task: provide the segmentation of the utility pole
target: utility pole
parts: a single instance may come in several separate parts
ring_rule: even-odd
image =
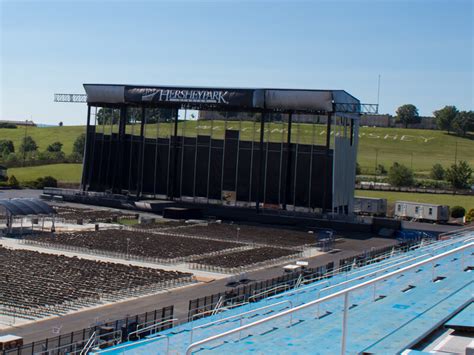
[[[377,107],[379,107],[380,90],[381,75],[379,73],[378,78],[378,82],[377,97]]]

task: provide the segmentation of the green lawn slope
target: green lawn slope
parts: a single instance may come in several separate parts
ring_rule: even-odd
[[[395,161],[411,167],[418,174],[427,175],[434,163],[441,163],[445,168],[454,163],[456,154],[458,160],[465,160],[474,168],[474,140],[447,134],[442,131],[407,129],[361,127],[359,134],[359,145],[358,160],[364,174],[372,174],[376,163],[384,165],[387,170]],[[188,121],[179,125],[179,133],[188,136],[194,136],[198,134],[209,134],[213,131],[213,137],[222,138],[224,134],[225,128],[230,129],[241,130],[241,138],[246,140],[259,139],[259,124],[250,122],[228,122],[226,127],[223,121]],[[28,127],[25,134],[33,136],[41,151],[56,140],[63,143],[63,151],[67,154],[72,153],[72,146],[76,137],[85,131],[85,126],[42,127]],[[295,124],[292,130],[292,138],[293,142],[324,144],[325,136],[325,125]],[[173,126],[167,122],[159,125],[153,124],[146,125],[146,137],[169,136]],[[12,139],[17,150],[25,133],[25,127],[14,129],[0,129],[0,139]],[[266,140],[279,142],[282,138],[286,139],[286,133],[281,123],[272,123],[264,134]],[[112,127],[97,127],[98,132],[108,132],[117,130],[117,126]],[[139,125],[126,127],[129,133],[139,134]],[[71,174],[75,171],[79,175],[79,169],[68,172],[67,180],[71,178]],[[66,173],[66,169],[53,171],[58,174]],[[56,175],[59,180],[67,179],[63,175]],[[81,178],[77,174],[76,181]]]

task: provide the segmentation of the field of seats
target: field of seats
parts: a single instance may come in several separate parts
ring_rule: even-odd
[[[8,249],[0,246],[0,262],[2,273],[0,280],[0,316],[13,316],[26,319],[37,319],[48,316],[64,314],[78,309],[103,303],[151,293],[167,288],[191,282],[192,274],[173,271],[169,271],[112,263],[96,261],[42,253],[34,251]]]
[[[117,221],[119,219],[137,219],[137,214],[125,213],[121,211],[111,210],[105,210],[94,208],[78,208],[67,206],[52,206],[56,212],[58,217],[65,220],[65,221],[86,223],[107,222]]]
[[[340,353],[343,345],[346,353],[366,353],[389,354],[398,353],[409,347],[438,327],[472,302],[473,288],[473,271],[474,233],[470,232],[451,239],[417,246],[408,252],[395,254],[387,258],[378,258],[364,267],[354,267],[348,271],[329,275],[321,279],[304,281],[295,288],[277,295],[229,309],[225,308],[210,316],[176,326],[171,329],[154,334],[152,328],[141,335],[141,340],[128,342],[94,353],[101,354],[134,354],[157,353],[190,354],[225,353],[288,354],[296,353],[327,354]],[[346,342],[342,345],[343,329]]]
[[[171,264],[187,262],[191,268],[217,272],[232,273],[273,264],[300,257],[303,249],[315,245],[315,236],[305,232],[272,228],[240,225],[200,222],[188,223],[176,221],[146,224],[118,229],[102,229],[98,231],[80,231],[34,235],[25,238],[24,243],[49,248],[116,257],[156,263]]]

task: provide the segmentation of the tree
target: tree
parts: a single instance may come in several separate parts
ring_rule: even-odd
[[[48,146],[46,150],[49,152],[61,152],[63,144],[61,142],[57,141]]]
[[[63,126],[63,122],[61,120],[59,123],[60,128],[61,127]]]
[[[405,124],[404,125],[406,129],[408,125],[408,124],[421,122],[420,121],[418,110],[415,105],[411,104],[407,104],[400,106],[396,111],[396,116],[397,122]]]
[[[438,164],[434,164],[432,168],[430,173],[430,177],[435,180],[443,180],[445,177],[445,170],[442,166],[441,164],[437,163]]]
[[[461,206],[453,206],[451,209],[451,217],[456,218],[460,218],[464,217],[466,212],[464,208]]]
[[[0,156],[5,157],[14,152],[15,151],[13,141],[9,140],[0,140]]]
[[[383,175],[387,174],[387,171],[384,166],[385,165],[379,164],[378,165],[376,168],[376,174],[379,175]]]
[[[356,175],[361,175],[362,171],[361,170],[360,164],[357,162],[356,163]]]
[[[27,152],[32,152],[37,150],[38,148],[37,144],[31,136],[27,136],[22,139],[22,142],[20,146],[20,152],[24,153]]]
[[[451,127],[460,135],[466,136],[467,132],[472,131],[474,131],[474,111],[460,111],[456,116]]]
[[[83,133],[77,137],[73,144],[73,153],[77,154],[82,158],[83,158],[85,145],[86,136],[85,133]]]
[[[396,186],[412,186],[414,183],[414,175],[413,171],[409,168],[399,163],[395,162],[389,170],[388,175],[388,180],[391,185]]]
[[[9,176],[8,185],[13,188],[18,188],[19,186],[19,182],[14,175]]]
[[[114,109],[106,108],[100,108],[98,111],[96,116],[97,124],[101,125],[110,124],[118,124],[119,120],[119,111]]]
[[[465,189],[469,188],[469,183],[473,171],[466,161],[460,161],[458,164],[454,164],[446,170],[446,180],[450,183],[453,188],[461,189]]]
[[[448,131],[448,135],[453,129],[454,120],[455,120],[458,113],[457,107],[453,106],[446,106],[440,110],[434,111],[435,120],[438,127],[438,129],[444,130]]]

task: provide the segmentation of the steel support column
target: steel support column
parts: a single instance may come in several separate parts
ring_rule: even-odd
[[[264,134],[266,114],[265,112],[262,112],[261,115],[260,133],[259,156],[259,168],[257,184],[256,205],[256,210],[258,214],[260,210],[260,205],[262,186],[262,181],[264,158],[263,160],[264,142]]]
[[[288,124],[287,147],[287,155],[286,170],[285,183],[284,194],[283,209],[286,210],[287,208],[287,202],[290,198],[289,194],[290,192],[292,176],[292,171],[291,167],[292,163],[292,145],[291,140],[292,118],[292,114],[290,111],[288,118]]]
[[[136,197],[138,198],[141,196],[143,188],[143,179],[144,159],[145,143],[146,139],[144,135],[145,130],[146,114],[145,107],[142,107],[141,117],[140,136],[141,144],[141,148],[139,152],[139,166],[137,180],[137,186]]]
[[[328,177],[329,163],[329,158],[331,133],[331,129],[332,113],[328,113],[327,120],[326,144],[325,154],[324,169],[323,192],[322,196],[323,200],[321,205],[322,207],[322,212],[324,213],[327,208],[326,200],[327,200]]]
[[[122,106],[120,109],[119,125],[118,130],[118,151],[115,159],[118,160],[118,164],[115,164],[115,171],[113,179],[112,188],[113,192],[121,193],[122,185],[123,161],[125,134],[126,130],[127,110],[127,106]]]
[[[176,109],[174,119],[174,130],[172,138],[172,150],[171,154],[172,162],[170,179],[169,184],[170,186],[168,190],[170,191],[169,196],[170,199],[174,199],[176,196],[177,183],[176,178],[177,180],[178,157],[178,126],[179,122],[178,119],[179,115],[179,111],[180,110]]]
[[[91,108],[88,104],[87,109],[87,114],[86,131],[84,148],[83,155],[83,167],[81,181],[81,187],[82,191],[86,190],[87,183],[86,179],[89,168],[88,164],[90,159],[89,158],[90,150],[88,147],[89,142],[90,120],[90,114]]]

